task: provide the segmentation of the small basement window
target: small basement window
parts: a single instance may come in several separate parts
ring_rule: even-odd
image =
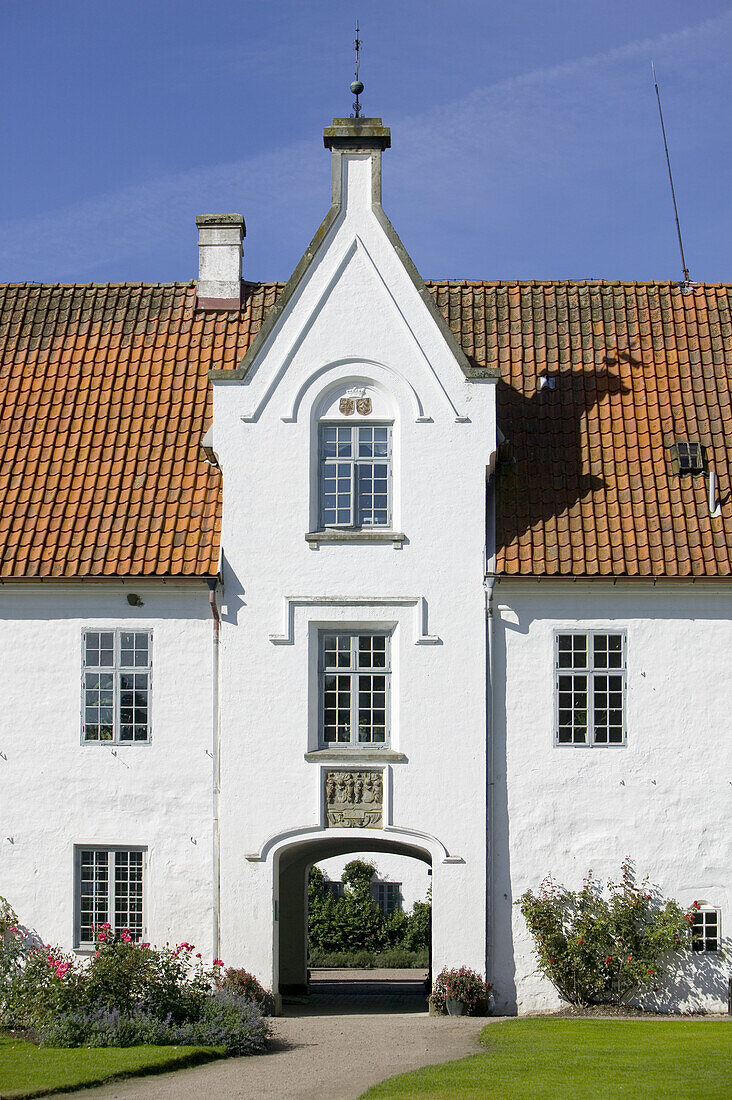
[[[718,952],[720,948],[720,929],[719,910],[710,908],[703,908],[694,914],[692,929],[692,950],[696,952]]]
[[[690,476],[704,474],[707,465],[705,449],[701,443],[696,441],[687,441],[677,440],[669,448],[673,472],[678,476]]]

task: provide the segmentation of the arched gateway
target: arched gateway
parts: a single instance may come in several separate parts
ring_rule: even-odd
[[[396,830],[380,836],[365,830],[336,829],[328,831],[310,831],[295,837],[275,838],[268,847],[267,862],[271,863],[275,899],[273,932],[274,986],[282,994],[306,992],[307,988],[307,880],[309,868],[315,863],[338,855],[368,853],[387,853],[415,858],[433,868],[452,861],[443,846],[435,838],[412,834],[404,830]],[[446,921],[441,919],[440,875],[433,872],[433,912],[437,928],[447,931]],[[437,953],[439,957],[447,956],[450,950],[438,940]]]

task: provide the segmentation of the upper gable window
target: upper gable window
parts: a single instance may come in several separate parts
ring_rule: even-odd
[[[391,524],[392,429],[389,425],[361,425],[321,424],[319,446],[320,522],[322,528],[345,528],[356,529],[389,528]]]
[[[150,736],[151,633],[147,631],[103,630],[85,631],[83,638],[83,689],[82,738],[83,742],[130,743],[149,742]]]

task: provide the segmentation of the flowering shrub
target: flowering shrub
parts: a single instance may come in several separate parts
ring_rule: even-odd
[[[636,887],[631,861],[626,858],[621,867],[621,882],[608,882],[609,897],[605,897],[600,883],[589,872],[580,891],[573,893],[548,878],[541,884],[537,896],[528,890],[517,902],[534,938],[540,971],[549,979],[563,999],[573,1004],[622,1003],[649,986],[653,986],[664,971],[664,958],[688,944],[693,913],[685,912],[673,901],[654,897],[646,879]]]
[[[168,945],[162,948],[136,943],[126,928],[114,934],[105,923],[95,931],[96,949],[87,969],[80,1007],[116,1009],[126,1015],[139,1008],[160,1019],[170,1018],[176,1024],[198,1016],[204,1000],[215,987],[218,970],[205,968],[200,956],[194,956],[194,945],[185,941],[173,948]]]
[[[235,994],[243,997],[247,1000],[258,1005],[263,1015],[274,1015],[274,999],[271,993],[264,988],[254,975],[241,968],[228,968],[220,972],[217,982],[218,987],[222,992]]]
[[[433,985],[432,996],[432,1004],[441,1011],[446,1011],[445,1001],[449,999],[461,1001],[465,1004],[468,1014],[477,1014],[486,1011],[489,991],[493,988],[491,983],[486,984],[482,977],[472,969],[465,967],[457,969],[450,969],[444,968],[438,975]]]
[[[138,1043],[222,1045],[231,1053],[249,1053],[262,1048],[268,1030],[256,1000],[265,1001],[268,995],[254,977],[243,971],[226,971],[220,958],[207,968],[193,944],[184,941],[175,947],[137,943],[127,928],[114,933],[106,922],[96,927],[93,956],[85,963],[50,946],[33,946],[38,940],[19,925],[11,907],[0,898],[0,1003],[2,1025],[32,1026],[47,1044],[63,1046],[125,1046]],[[235,988],[224,988],[227,974],[244,975],[246,980],[230,979]]]
[[[62,1012],[40,1029],[39,1036],[43,1045],[58,1047],[124,1047],[143,1044],[170,1045],[222,1046],[231,1054],[249,1054],[262,1051],[269,1031],[258,1006],[244,996],[221,991],[203,999],[197,1018],[176,1024],[172,1019],[162,1019],[150,1012],[139,1008],[127,1013],[103,1007]]]

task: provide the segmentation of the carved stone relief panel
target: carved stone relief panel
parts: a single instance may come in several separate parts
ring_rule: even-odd
[[[383,828],[383,785],[382,772],[378,770],[332,770],[325,773],[325,783],[327,827],[334,828]]]

